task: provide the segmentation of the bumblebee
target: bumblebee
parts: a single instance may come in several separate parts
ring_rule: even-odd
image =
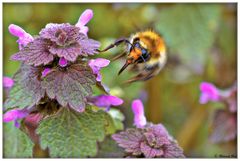
[[[142,32],[138,32],[130,37],[130,39],[125,38],[121,38],[115,41],[115,42],[104,49],[98,51],[102,52],[106,51],[110,49],[123,43],[124,43],[128,44],[127,49],[124,53],[119,55],[112,59],[114,59],[115,60],[126,55],[126,61],[122,68],[120,70],[118,74],[120,74],[130,65],[132,65],[132,70],[133,70],[139,73],[134,77],[126,81],[126,83],[131,83],[137,81],[144,81],[149,79],[157,75],[166,63],[167,59],[165,42],[164,41],[162,37],[154,31],[150,30],[147,30]]]

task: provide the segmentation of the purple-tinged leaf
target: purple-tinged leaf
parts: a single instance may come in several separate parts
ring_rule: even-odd
[[[175,140],[171,140],[171,143],[166,146],[165,145],[164,153],[164,157],[167,158],[185,158],[185,156],[184,156],[182,148],[179,146]]]
[[[78,40],[79,45],[80,44],[82,52],[80,55],[84,55],[85,54],[89,55],[93,55],[98,53],[97,50],[100,46],[100,43],[98,41],[91,39],[86,38],[88,37],[83,37],[82,35],[82,38]]]
[[[131,153],[134,155],[140,155],[142,153],[140,147],[141,142],[145,139],[144,138],[141,132],[141,130],[135,129],[128,129],[125,131],[121,132],[117,134],[112,135],[112,138],[117,142],[120,147],[124,148],[126,152]]]
[[[125,131],[113,135],[112,138],[117,142],[120,147],[124,148],[124,149],[130,156],[139,157],[145,156],[147,158],[170,158],[174,157],[178,158],[180,157],[184,157],[182,149],[178,146],[177,142],[170,136],[166,130],[163,125],[159,124],[158,125],[150,124],[146,124],[148,125],[143,127],[145,128],[128,129]]]
[[[58,46],[55,44],[51,46],[49,50],[53,55],[58,55],[56,56],[61,57],[65,58],[65,59],[73,62],[74,61],[77,59],[78,55],[84,55],[80,53],[82,53],[81,46],[77,43],[72,44],[64,47]]]
[[[237,134],[237,117],[236,113],[232,113],[226,110],[223,110],[221,109],[216,111],[214,117],[212,127],[213,128],[210,136],[210,140],[214,143],[226,142],[232,140],[236,138]]]
[[[40,65],[45,65],[53,61],[54,57],[49,51],[49,47],[51,44],[50,42],[39,37],[35,39],[35,40],[31,42],[24,48],[17,53],[11,56],[11,58],[12,60],[21,61],[29,65],[39,66]]]
[[[95,78],[89,66],[85,65],[87,64],[79,63],[81,64],[76,64],[70,65],[67,69],[63,70],[59,69],[56,69],[50,73],[45,77],[44,78],[43,82],[43,86],[46,90],[47,95],[52,99],[56,99],[61,106],[65,106],[69,105],[72,108],[77,111],[80,111],[85,108],[86,100],[85,96],[91,96],[92,94],[92,89],[91,85],[93,85],[96,83]]]
[[[148,158],[153,158],[158,156],[162,156],[163,154],[163,150],[161,149],[154,149],[147,144],[143,142],[140,144],[140,146],[141,150],[145,157]]]
[[[31,107],[39,102],[42,97],[43,99],[45,92],[46,91],[42,88],[40,79],[41,75],[40,69],[39,68],[23,64],[16,74],[15,74],[13,78],[15,83],[12,89],[11,90],[9,95],[7,99],[4,104],[5,109],[19,107],[17,108]]]
[[[69,45],[74,42],[77,38],[79,34],[79,28],[69,24],[70,23],[59,24],[49,23],[51,24],[47,24],[45,28],[40,31],[40,33],[39,33],[42,38],[49,39],[53,42],[60,46],[65,46]]]

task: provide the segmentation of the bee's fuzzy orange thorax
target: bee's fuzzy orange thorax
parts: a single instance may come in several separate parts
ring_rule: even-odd
[[[154,57],[156,58],[160,57],[160,54],[165,54],[166,50],[165,42],[164,41],[160,35],[153,31],[149,30],[141,32],[140,32],[135,35],[134,37],[138,37],[140,40],[152,54],[153,59]]]
[[[140,49],[135,48],[135,49],[130,52],[128,57],[131,58],[133,58],[133,60],[137,60],[141,55],[142,54]]]

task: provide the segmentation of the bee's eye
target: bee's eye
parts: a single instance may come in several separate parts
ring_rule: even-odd
[[[134,45],[136,48],[140,48],[140,45],[141,44],[137,43]]]
[[[146,56],[147,54],[147,50],[146,49],[142,49],[141,51],[143,56]]]

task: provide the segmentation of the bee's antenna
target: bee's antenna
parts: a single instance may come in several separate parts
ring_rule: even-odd
[[[121,39],[117,39],[114,43],[109,45],[109,46],[102,50],[97,49],[98,52],[104,52],[112,48],[121,44],[122,43],[126,43],[130,44],[133,49],[134,49],[133,43],[132,45],[127,38],[119,38]]]
[[[128,62],[127,60],[126,62],[123,67],[122,67],[118,73],[119,76],[130,64],[129,60]]]

